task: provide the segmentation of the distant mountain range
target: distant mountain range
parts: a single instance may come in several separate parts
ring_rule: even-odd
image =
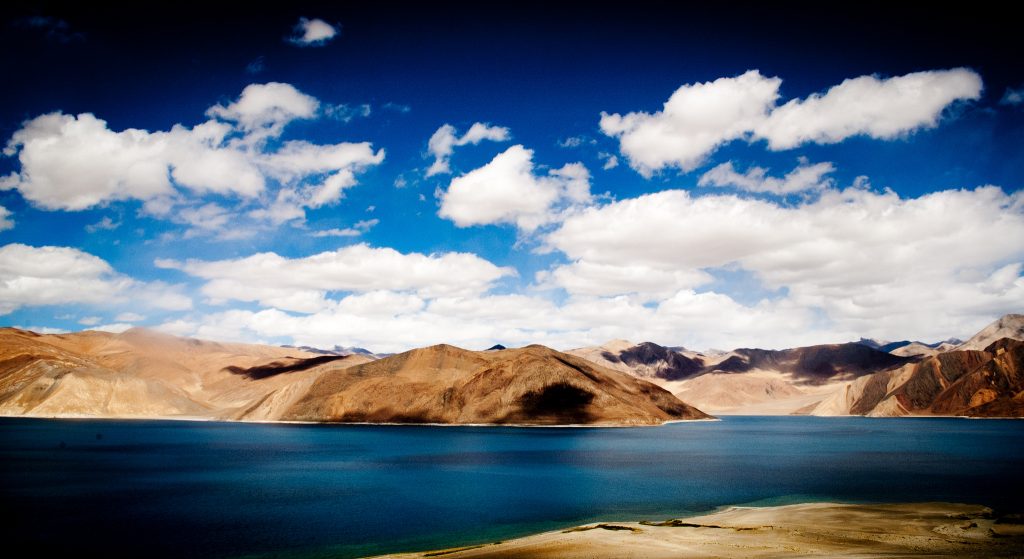
[[[221,343],[177,337],[136,328],[120,334],[92,331],[46,336],[12,328],[0,328],[0,415],[46,417],[185,418],[218,420],[468,424],[591,425],[650,425],[676,420],[708,418],[712,414],[791,414],[891,416],[914,415],[956,415],[983,417],[1024,417],[1024,315],[1006,315],[965,342],[949,340],[935,344],[862,341],[778,350],[743,348],[730,351],[698,352],[646,342],[637,344],[619,340],[563,353],[538,345],[509,349],[499,345],[480,352],[442,344],[388,356],[357,348],[324,349]]]
[[[660,385],[680,398],[711,414],[790,414],[894,416],[917,415],[1024,416],[1024,388],[1016,375],[1019,368],[1014,364],[1021,350],[1016,342],[1024,339],[1024,315],[1005,315],[965,342],[955,339],[929,344],[918,342],[882,342],[864,339],[853,343],[814,346],[782,350],[742,349],[711,354],[672,349],[648,342],[635,345],[619,339],[600,346],[575,349],[568,352]]]

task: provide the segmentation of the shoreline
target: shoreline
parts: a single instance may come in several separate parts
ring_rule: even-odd
[[[940,415],[916,415],[885,417],[874,417],[858,415],[819,416],[799,415],[764,415],[720,414],[720,416],[698,419],[671,420],[656,424],[535,424],[513,423],[504,424],[494,423],[412,423],[390,422],[342,422],[286,420],[240,420],[183,416],[171,417],[142,417],[138,416],[116,417],[83,415],[79,416],[69,416],[0,415],[0,421],[7,419],[25,419],[59,421],[160,421],[227,424],[340,426],[348,426],[429,427],[459,428],[464,427],[511,428],[574,429],[608,429],[653,428],[674,424],[709,422],[720,422],[726,419],[750,417],[776,417],[811,418],[827,420],[836,419],[862,418],[872,420],[917,419],[1010,420],[1024,420],[1024,417],[984,417]]]
[[[0,419],[29,419],[67,421],[174,421],[204,423],[244,424],[265,425],[311,425],[334,426],[381,426],[404,427],[447,427],[532,428],[581,429],[604,428],[613,429],[658,427],[671,424],[702,422],[718,422],[723,420],[716,417],[692,419],[671,420],[656,424],[539,424],[517,423],[413,423],[391,422],[346,422],[283,420],[240,420],[181,416],[175,417],[141,417],[137,416],[123,417],[93,416],[89,415],[75,416],[66,415],[57,416],[0,415]]]
[[[1024,547],[1024,520],[1018,515],[999,516],[991,509],[981,505],[950,503],[859,504],[828,502],[806,502],[766,507],[726,506],[706,514],[657,521],[597,522],[496,542],[433,550],[379,555],[375,559],[409,559],[429,557],[462,558],[562,557],[572,559],[631,557],[669,558],[688,557],[717,557],[721,558],[826,556],[839,557],[889,556],[912,557],[958,556],[989,557],[1018,557]]]

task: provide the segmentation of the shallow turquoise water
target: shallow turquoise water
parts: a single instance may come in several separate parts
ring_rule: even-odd
[[[716,422],[691,422],[652,428],[617,429],[290,425],[137,421],[0,419],[0,505],[5,511],[0,535],[41,552],[130,556],[228,557],[249,555],[350,556],[492,541],[597,519],[665,518],[743,503],[772,504],[821,500],[888,502],[939,500],[978,503],[1019,512],[1024,489],[1024,421],[775,417],[732,417]]]

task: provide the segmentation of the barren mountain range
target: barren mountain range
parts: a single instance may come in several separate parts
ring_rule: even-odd
[[[892,352],[883,351],[885,344],[849,343],[776,350],[742,348],[727,352],[696,352],[649,343],[633,344],[620,340],[564,353],[539,345],[508,349],[498,345],[486,351],[471,351],[443,344],[382,357],[364,350],[303,348],[210,342],[173,336],[138,328],[118,334],[93,331],[45,335],[12,328],[0,328],[0,415],[50,417],[186,418],[221,420],[469,424],[534,424],[650,425],[675,420],[708,418],[712,414],[794,414],[896,416],[911,415],[1024,416],[1024,315],[1006,315],[959,346],[913,342],[892,344]]]
[[[262,345],[228,344],[175,337],[138,328],[119,334],[90,331],[58,335],[43,335],[16,329],[0,329],[0,414],[49,417],[184,418],[261,421],[281,420],[347,422],[642,425],[709,417],[656,385],[541,346],[478,353],[443,344],[378,359],[364,354],[335,355]]]
[[[569,350],[573,354],[657,383],[698,408],[713,414],[792,414],[892,416],[915,415],[1024,416],[1024,385],[1020,377],[1020,340],[1024,340],[1024,315],[1005,315],[959,346],[953,339],[931,345],[919,342],[879,343],[866,340],[855,343],[813,346],[782,350],[742,349],[710,354],[663,347],[648,342],[634,345],[619,339],[600,346]]]

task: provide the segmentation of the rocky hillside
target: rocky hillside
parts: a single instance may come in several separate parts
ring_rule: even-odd
[[[1024,342],[1005,337],[992,343],[982,351],[970,350],[959,350],[942,353],[915,364],[869,376],[848,385],[840,392],[807,411],[816,415],[858,415],[879,416],[944,415],[982,417],[1024,417]]]
[[[197,418],[201,419],[467,423],[586,424],[656,424],[671,420],[709,417],[655,385],[540,346],[475,353],[450,346],[433,346],[378,360],[362,354],[337,355],[264,345],[226,344],[175,337],[140,329],[114,334],[89,331],[63,335],[41,335],[17,329],[0,329],[0,415],[59,417]]]
[[[618,340],[600,346],[576,349],[569,352],[606,367],[613,368],[656,383],[701,409],[716,414],[787,414],[819,402],[842,383],[911,362],[914,358],[895,355],[858,343],[813,346],[781,350],[741,349],[718,353],[701,353],[669,348],[648,342],[636,344]]]
[[[663,389],[629,375],[594,365],[582,359],[538,345],[523,348],[477,352],[446,345],[440,345],[415,350],[347,369],[341,374],[324,375],[312,385],[307,394],[284,415],[284,419],[307,420],[438,423],[622,424],[656,424],[671,420],[707,418],[704,413],[680,401]]]

